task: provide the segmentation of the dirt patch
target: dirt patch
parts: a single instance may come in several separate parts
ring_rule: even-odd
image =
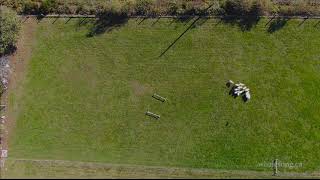
[[[153,90],[152,89],[149,85],[145,84],[141,84],[140,82],[136,81],[132,81],[130,84],[132,89],[135,96],[141,96],[147,94],[145,93],[149,93]]]
[[[15,126],[15,121],[19,112],[20,103],[19,100],[23,92],[22,88],[23,86],[24,79],[26,75],[27,65],[31,57],[32,52],[32,48],[35,42],[34,40],[35,32],[37,24],[36,19],[28,18],[27,22],[22,19],[23,24],[22,25],[22,29],[20,33],[20,37],[17,43],[17,51],[12,55],[8,57],[11,70],[9,77],[9,82],[7,91],[2,95],[1,100],[1,104],[5,104],[6,108],[3,113],[6,117],[4,125],[4,129],[2,145],[2,149],[8,149],[8,142],[13,133],[12,132]],[[8,99],[9,95],[14,95],[15,99],[14,104],[8,104],[10,103]],[[10,151],[8,151],[8,155],[10,156]]]
[[[319,172],[301,173],[280,172],[277,176],[272,176],[273,172],[271,171],[255,171],[233,170],[202,169],[190,168],[169,167],[153,166],[148,166],[121,164],[93,163],[85,162],[54,160],[16,159],[12,159],[8,159],[8,165],[9,169],[4,178],[81,178],[127,178],[131,179],[148,178],[156,179],[161,178],[174,178],[181,179],[185,178],[192,179],[198,178],[211,179],[231,178],[250,179],[259,179],[264,178],[271,179],[269,178],[276,179],[280,178],[291,179],[314,178],[319,178]]]

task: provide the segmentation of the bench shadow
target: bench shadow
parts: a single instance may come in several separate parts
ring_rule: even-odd
[[[290,19],[279,17],[275,19],[276,20],[271,21],[267,31],[269,32],[267,33],[273,33],[281,29],[286,25],[289,20]]]
[[[128,22],[128,17],[126,14],[114,12],[103,12],[97,14],[97,17],[95,21],[87,34],[87,37],[91,37],[99,35],[110,31],[115,28],[118,28],[122,26]]]

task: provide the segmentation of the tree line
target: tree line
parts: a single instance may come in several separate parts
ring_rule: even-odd
[[[248,11],[254,6],[259,7],[259,13],[265,15],[277,14],[282,15],[320,15],[320,1],[316,0],[107,0],[103,1],[99,0],[0,0],[0,4],[15,9],[20,14],[75,14],[94,15],[103,12],[110,11],[128,15],[128,16],[137,15],[151,16],[172,15],[225,15],[225,13],[231,12],[235,13],[234,15]]]

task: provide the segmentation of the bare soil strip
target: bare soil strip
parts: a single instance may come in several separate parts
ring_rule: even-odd
[[[19,40],[18,40],[16,53],[9,57],[10,60],[11,72],[9,79],[9,85],[7,91],[2,95],[1,100],[1,104],[5,104],[6,108],[2,114],[6,116],[6,118],[3,131],[2,148],[8,150],[8,146],[9,138],[13,135],[13,131],[15,126],[15,121],[19,112],[20,103],[19,99],[24,91],[22,90],[23,84],[23,79],[25,78],[27,67],[28,62],[31,57],[33,44],[34,44],[34,37],[37,24],[35,18],[31,18],[27,21],[23,22]],[[14,104],[11,104],[10,100],[8,99],[9,95],[14,97]],[[10,151],[8,151],[9,155]]]
[[[268,172],[249,171],[229,170],[196,169],[192,168],[159,167],[155,166],[143,166],[133,165],[113,164],[97,163],[81,162],[57,160],[46,160],[24,159],[16,159],[10,158],[7,162],[7,166],[8,170],[6,171],[5,178],[17,178],[21,177],[28,178],[320,178],[320,173],[280,173],[276,176],[272,176],[272,171]]]

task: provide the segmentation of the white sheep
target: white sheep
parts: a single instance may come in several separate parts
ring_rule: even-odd
[[[228,80],[228,82],[226,84],[227,87],[230,87],[235,84],[234,83],[232,80]]]
[[[246,99],[248,100],[252,99],[251,98],[250,92],[246,92],[245,95]]]

